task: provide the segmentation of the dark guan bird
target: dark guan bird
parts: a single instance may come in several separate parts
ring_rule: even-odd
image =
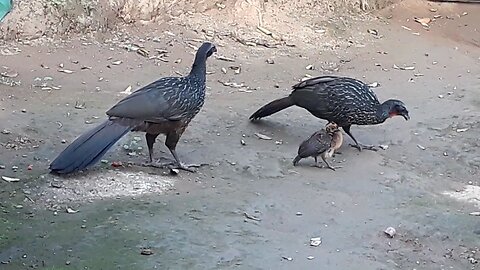
[[[351,125],[374,125],[383,123],[389,118],[397,115],[403,116],[407,121],[410,117],[405,105],[402,101],[393,99],[380,103],[375,94],[368,85],[359,80],[347,77],[331,76],[321,76],[314,78],[308,79],[293,86],[293,90],[289,96],[275,100],[258,109],[255,113],[250,116],[250,120],[256,120],[273,114],[294,105],[304,108],[317,117],[337,124],[352,138],[355,143],[354,147],[358,148],[361,152],[362,147],[354,137],[350,131]],[[365,148],[375,150],[374,146],[362,146]]]
[[[93,165],[122,137],[130,131],[146,132],[146,140],[148,148],[150,164],[153,164],[153,146],[158,135],[166,134],[165,144],[175,159],[174,168],[192,171],[191,167],[199,165],[186,165],[181,162],[176,152],[176,146],[181,136],[190,122],[200,110],[204,104],[206,85],[206,59],[218,50],[212,43],[205,42],[198,50],[190,73],[184,77],[164,77],[139,89],[123,99],[106,112],[108,119],[96,127],[86,132],[70,144],[50,165],[51,172],[65,174],[85,169]]]
[[[325,129],[318,131],[311,135],[308,139],[301,143],[298,150],[298,154],[293,161],[293,165],[296,166],[301,159],[309,157],[314,157],[315,161],[315,166],[319,166],[318,164],[317,157],[320,156],[329,169],[335,170],[335,167],[332,167],[327,161],[327,159],[332,157],[336,151],[342,146],[343,142],[343,135],[339,128],[337,124],[333,123],[328,123]]]

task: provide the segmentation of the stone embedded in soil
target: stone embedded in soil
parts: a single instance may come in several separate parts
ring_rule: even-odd
[[[313,237],[315,238],[311,238],[310,241],[310,246],[312,246],[316,247],[320,245],[322,243],[321,238],[322,237]]]
[[[142,249],[140,254],[143,255],[148,255],[146,256],[150,255],[153,255],[154,253],[151,249],[147,248],[143,248],[145,249]]]
[[[393,238],[396,234],[396,232],[395,228],[391,227],[389,227],[385,229],[384,232],[388,237]]]

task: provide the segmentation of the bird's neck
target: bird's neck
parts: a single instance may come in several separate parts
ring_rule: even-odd
[[[384,102],[384,103],[378,105],[376,115],[376,119],[379,124],[384,122],[390,117],[389,113],[391,108],[390,104],[388,102]]]
[[[191,71],[189,75],[191,77],[202,82],[205,82],[206,72],[206,57],[205,53],[198,52],[196,55],[195,60],[192,66]]]

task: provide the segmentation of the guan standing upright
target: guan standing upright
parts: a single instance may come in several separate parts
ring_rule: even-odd
[[[354,147],[361,151],[362,147],[368,149],[375,150],[375,147],[362,145],[355,139],[350,130],[351,125],[374,125],[383,123],[389,118],[397,115],[402,116],[408,121],[410,118],[409,113],[405,105],[402,101],[394,99],[390,99],[380,103],[375,94],[368,85],[359,80],[347,77],[333,76],[320,76],[303,81],[293,86],[293,90],[289,96],[275,100],[263,106],[250,116],[250,120],[256,120],[273,114],[294,105],[301,107],[307,110],[316,117],[335,123],[340,127],[352,138],[355,143]]]
[[[184,77],[164,77],[139,89],[123,99],[106,112],[108,119],[79,137],[70,144],[50,165],[51,172],[66,174],[85,169],[93,165],[122,137],[130,131],[146,132],[146,138],[149,154],[149,160],[153,165],[153,146],[158,135],[166,134],[165,144],[170,151],[174,158],[173,167],[185,170],[192,171],[191,167],[198,166],[194,164],[188,165],[182,163],[176,152],[176,145],[189,123],[201,109],[204,103],[206,86],[206,60],[217,50],[214,44],[207,42],[202,44],[196,53],[194,62],[189,74]]]

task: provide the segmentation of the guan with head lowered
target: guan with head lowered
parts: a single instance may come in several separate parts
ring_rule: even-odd
[[[127,133],[131,131],[145,132],[149,155],[149,161],[153,164],[153,146],[158,135],[166,134],[165,144],[170,151],[174,158],[173,167],[190,171],[193,165],[186,165],[181,162],[176,152],[176,146],[181,136],[190,122],[200,110],[204,104],[206,84],[206,60],[218,49],[211,43],[207,42],[202,44],[196,53],[195,59],[190,74],[184,77],[164,77],[139,89],[123,99],[106,112],[108,119],[99,125],[83,134],[70,144],[50,165],[51,172],[66,174],[85,169],[93,165],[122,137]]]
[[[351,125],[374,125],[383,123],[389,118],[395,116],[403,116],[405,120],[409,120],[409,114],[404,103],[400,100],[390,99],[382,103],[379,102],[374,92],[370,89],[368,85],[358,80],[352,78],[335,76],[321,76],[314,78],[308,79],[293,86],[293,90],[289,96],[275,100],[263,106],[250,116],[250,120],[256,120],[273,114],[294,105],[301,107],[307,110],[316,117],[335,123],[340,127],[352,138],[355,143],[354,147],[358,148],[361,152],[362,147],[368,149],[375,150],[374,146],[363,146],[355,139],[350,131]]]

